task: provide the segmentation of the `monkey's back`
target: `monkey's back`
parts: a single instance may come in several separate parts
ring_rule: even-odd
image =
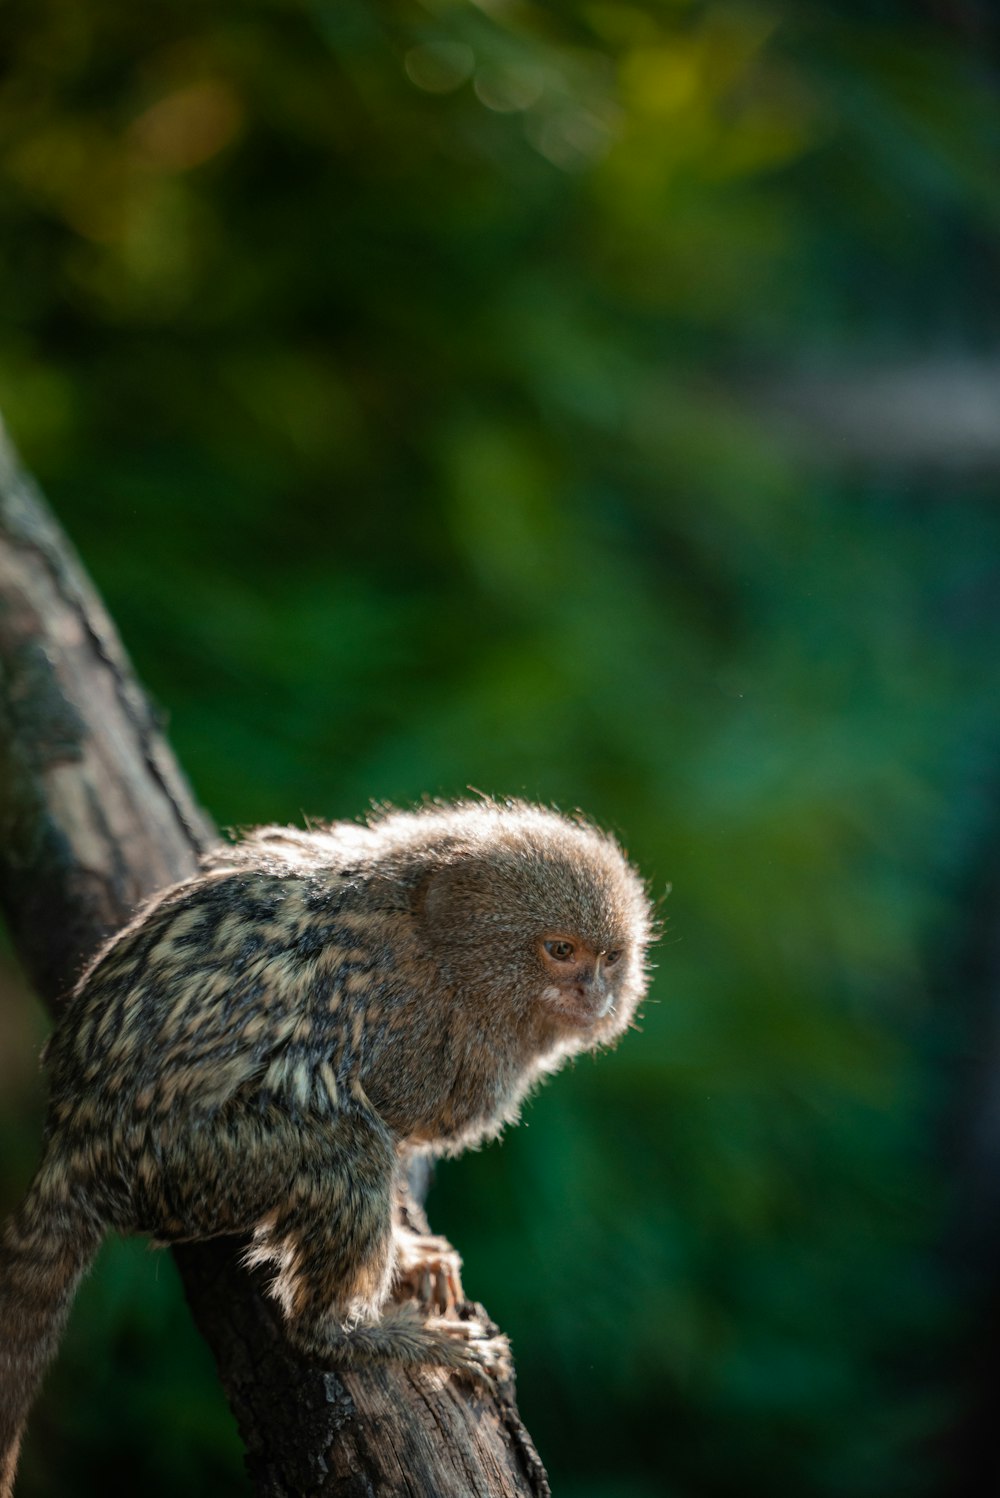
[[[352,1068],[365,1000],[376,985],[377,950],[366,938],[367,917],[356,907],[357,879],[329,868],[302,875],[240,867],[213,871],[177,888],[125,930],[99,957],[79,985],[49,1047],[53,1119],[59,1126],[72,1118],[91,1128],[114,1127],[128,1119],[177,1117],[178,1111],[211,1114],[248,1088],[261,1108],[276,1100],[292,1112],[336,1107],[339,1081]]]

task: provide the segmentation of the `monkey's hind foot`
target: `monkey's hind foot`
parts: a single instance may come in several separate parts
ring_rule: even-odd
[[[348,1368],[387,1362],[412,1367],[422,1366],[442,1367],[478,1380],[491,1388],[511,1377],[509,1344],[503,1335],[492,1335],[484,1323],[475,1319],[461,1320],[439,1317],[427,1320],[415,1301],[391,1307],[379,1321],[344,1327],[325,1327],[321,1335],[309,1336],[299,1331],[295,1338],[306,1352],[332,1366]]]
[[[446,1317],[430,1317],[424,1324],[426,1329],[436,1336],[440,1335],[453,1349],[457,1349],[458,1360],[448,1365],[485,1383],[492,1389],[513,1379],[513,1371],[509,1339],[498,1330],[495,1325],[475,1313],[482,1312],[482,1307],[463,1302],[462,1320]]]

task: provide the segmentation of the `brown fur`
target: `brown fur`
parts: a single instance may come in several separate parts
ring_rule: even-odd
[[[102,951],[81,980],[49,1048],[51,1098],[43,1161],[27,1198],[0,1238],[0,1498],[8,1496],[28,1405],[54,1350],[76,1286],[107,1229],[175,1242],[231,1233],[250,1235],[249,1260],[274,1267],[272,1287],[294,1342],[306,1352],[339,1365],[379,1358],[462,1367],[475,1362],[475,1350],[403,1307],[382,1314],[394,1273],[393,1202],[402,1158],[413,1148],[452,1153],[500,1131],[533,1083],[572,1054],[613,1042],[628,1024],[645,989],[650,907],[641,884],[614,841],[585,824],[530,805],[484,801],[382,815],[366,826],[339,824],[309,831],[265,827],[208,860],[202,873],[153,901]]]

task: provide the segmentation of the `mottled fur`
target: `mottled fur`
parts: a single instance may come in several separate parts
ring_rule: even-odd
[[[232,1233],[251,1234],[250,1259],[274,1266],[273,1286],[293,1340],[306,1352],[340,1365],[375,1357],[463,1367],[474,1357],[467,1343],[421,1323],[412,1305],[382,1313],[394,1272],[393,1201],[402,1157],[412,1147],[451,1153],[498,1132],[535,1080],[571,1054],[612,1042],[626,1027],[644,990],[650,907],[641,884],[614,842],[584,823],[524,804],[485,801],[381,815],[366,826],[339,824],[309,831],[266,827],[208,859],[203,872],[154,900],[102,951],[83,977],[48,1048],[51,1098],[43,1161],[26,1200],[0,1239],[0,1494],[8,1495],[26,1410],[55,1346],[75,1288],[108,1228],[168,1242]]]

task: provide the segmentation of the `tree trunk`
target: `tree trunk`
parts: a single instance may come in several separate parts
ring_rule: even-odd
[[[195,872],[198,855],[216,838],[213,827],[194,802],[100,600],[44,503],[0,434],[0,897],[19,957],[54,1015],[89,956],[150,894]],[[220,1377],[244,1439],[255,1493],[270,1498],[370,1495],[436,1498],[549,1494],[546,1476],[507,1387],[495,1395],[435,1368],[408,1372],[391,1366],[340,1373],[325,1372],[296,1353],[284,1338],[280,1318],[237,1260],[240,1244],[218,1240],[174,1251],[189,1306],[217,1361]]]

